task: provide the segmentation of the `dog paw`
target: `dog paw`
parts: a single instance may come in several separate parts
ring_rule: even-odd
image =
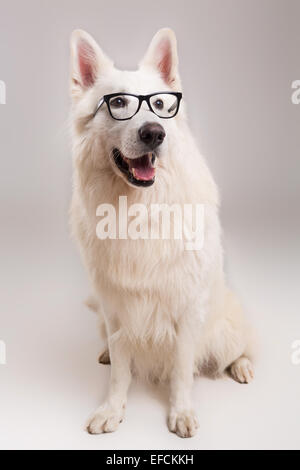
[[[168,419],[168,427],[170,431],[176,433],[179,437],[186,438],[194,436],[199,426],[197,418],[195,412],[192,410],[187,410],[179,412],[175,410],[171,410]]]
[[[116,409],[109,405],[105,404],[98,408],[94,414],[90,419],[85,429],[91,434],[99,434],[113,432],[117,430],[120,424],[123,419],[124,413],[124,408],[126,407],[120,409]]]
[[[254,377],[254,370],[253,366],[251,362],[248,358],[244,357],[240,357],[230,366],[229,371],[230,374],[233,379],[238,382],[243,384],[245,383],[247,384],[251,382]]]
[[[106,349],[99,355],[98,362],[102,364],[106,365],[110,364],[110,357],[108,349]]]

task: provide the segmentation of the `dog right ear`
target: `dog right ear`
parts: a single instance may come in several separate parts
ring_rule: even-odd
[[[74,30],[71,36],[71,95],[75,98],[79,97],[87,90],[95,84],[102,70],[106,67],[112,67],[113,65],[112,61],[104,54],[94,39],[89,34],[82,30]]]
[[[178,64],[177,43],[175,34],[170,28],[163,28],[158,31],[153,38],[144,57],[140,63],[140,67],[145,67],[145,66],[153,68],[157,70],[166,84],[176,91],[181,91],[181,85],[178,70]]]

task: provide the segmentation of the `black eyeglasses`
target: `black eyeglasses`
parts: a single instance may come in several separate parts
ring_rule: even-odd
[[[94,117],[104,102],[106,103],[111,117],[116,120],[128,120],[138,113],[144,100],[148,104],[149,110],[161,118],[166,119],[175,117],[178,112],[183,93],[177,92],[161,92],[148,95],[137,95],[126,93],[116,93],[103,96],[100,100],[94,113]]]

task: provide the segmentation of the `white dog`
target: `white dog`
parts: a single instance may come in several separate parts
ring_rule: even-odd
[[[170,388],[169,429],[182,437],[193,437],[199,424],[191,402],[191,392],[194,374],[210,374],[216,377],[227,371],[235,380],[247,384],[253,376],[253,339],[238,302],[225,284],[218,212],[218,191],[203,158],[199,153],[186,122],[184,100],[180,102],[181,92],[175,34],[170,29],[162,29],[154,37],[137,71],[119,71],[102,51],[92,37],[80,30],[73,32],[71,40],[72,63],[71,82],[72,106],[72,130],[74,165],[73,196],[71,210],[71,224],[94,290],[94,307],[104,319],[107,347],[101,358],[102,362],[111,362],[111,375],[109,392],[106,402],[96,410],[86,429],[93,434],[116,431],[123,418],[128,390],[133,372],[158,381],[167,381]],[[99,239],[95,233],[99,218],[96,212],[99,204],[110,204],[114,206],[119,221],[119,196],[126,196],[128,206],[139,203],[148,209],[153,203],[170,205],[202,204],[204,208],[204,243],[201,250],[187,250],[182,240],[172,239],[133,239],[128,237]],[[149,214],[139,224],[149,224]]]

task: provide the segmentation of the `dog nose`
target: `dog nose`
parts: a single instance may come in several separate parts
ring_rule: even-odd
[[[163,141],[166,135],[166,134],[163,127],[158,123],[152,122],[154,123],[145,123],[138,131],[141,141],[151,148],[153,150],[160,145]]]

